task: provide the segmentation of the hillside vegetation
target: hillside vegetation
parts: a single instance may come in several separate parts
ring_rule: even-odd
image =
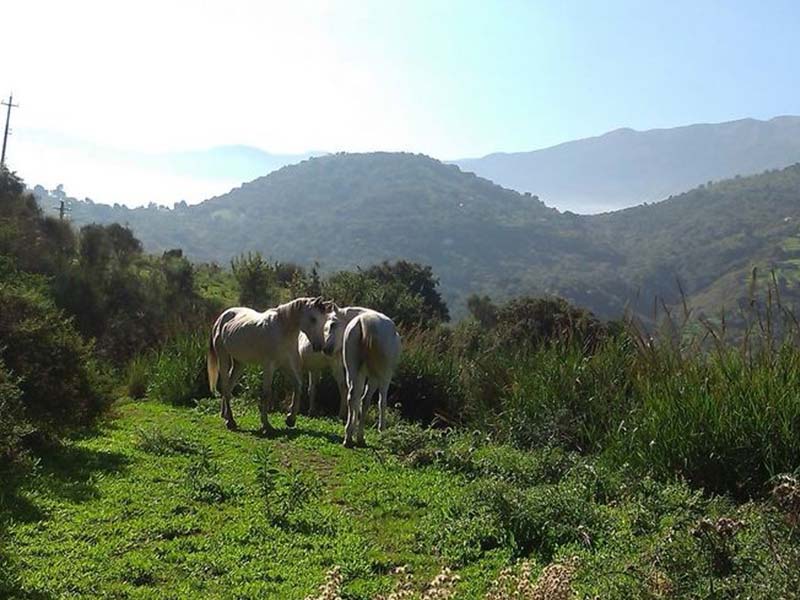
[[[800,483],[799,324],[777,299],[778,280],[754,298],[741,340],[728,345],[721,324],[664,319],[648,332],[636,321],[607,322],[563,299],[522,296],[500,303],[480,294],[468,298],[469,317],[445,327],[449,311],[430,266],[400,260],[329,274],[297,264],[270,261],[256,253],[239,255],[226,267],[190,263],[177,247],[155,256],[146,254],[132,232],[119,224],[83,226],[80,230],[42,213],[17,177],[0,171],[0,585],[1,597],[307,597],[356,599],[387,600],[390,589],[411,599],[600,596],[604,598],[792,597],[800,587]],[[392,412],[387,432],[369,436],[367,449],[344,450],[341,422],[310,418],[265,437],[253,433],[262,376],[256,368],[244,372],[233,409],[244,430],[230,433],[220,421],[218,400],[209,399],[205,368],[209,326],[224,305],[247,303],[262,308],[307,295],[322,295],[344,305],[367,305],[392,316],[403,336],[403,353],[388,397]],[[320,385],[323,413],[335,414],[339,400],[329,375]],[[510,220],[525,202],[548,214],[536,201],[503,190]],[[277,410],[286,410],[286,374],[275,377]]]
[[[747,119],[715,124],[698,124],[680,127],[642,131],[619,129],[600,136],[568,142],[532,152],[498,153],[479,158],[454,161],[462,168],[513,189],[537,193],[550,204],[579,213],[599,213],[660,200],[710,181],[754,174],[770,169],[782,168],[800,160],[800,117],[786,116],[764,121]]]
[[[764,275],[776,267],[785,301],[790,307],[797,299],[798,227],[800,220],[800,166],[709,184],[655,204],[597,216],[578,216],[549,209],[537,197],[520,194],[421,155],[377,153],[331,155],[282,169],[199,205],[171,210],[155,207],[131,209],[71,201],[74,222],[127,223],[150,251],[158,252],[178,246],[193,260],[226,263],[239,252],[258,251],[277,260],[309,264],[318,261],[324,271],[365,267],[382,261],[403,258],[432,266],[455,316],[463,316],[468,294],[487,294],[500,300],[523,294],[555,294],[609,318],[618,318],[629,304],[644,317],[650,319],[655,296],[675,305],[679,298],[678,280],[690,301],[697,297],[698,307],[713,315],[724,305],[730,312],[747,293],[751,267],[758,266]]]

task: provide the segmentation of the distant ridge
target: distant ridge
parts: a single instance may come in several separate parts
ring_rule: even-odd
[[[686,191],[708,181],[755,174],[771,168],[781,168],[800,161],[800,116],[779,116],[766,121],[745,119],[715,124],[701,124],[641,131],[621,127],[600,136],[567,142],[532,152],[494,153],[481,158],[471,158],[452,161],[463,169],[512,189],[536,193],[549,205],[579,213],[598,213],[656,201]]]

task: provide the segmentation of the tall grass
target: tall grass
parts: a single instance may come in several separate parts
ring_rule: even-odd
[[[749,311],[739,315],[736,336],[724,318],[716,326],[704,319],[695,319],[687,307],[682,315],[665,313],[653,334],[631,320],[627,330],[589,350],[569,340],[553,340],[538,347],[510,349],[487,341],[465,353],[430,332],[420,332],[404,337],[404,356],[398,378],[399,397],[407,414],[443,411],[455,417],[449,421],[480,429],[497,440],[520,448],[555,447],[602,455],[616,464],[630,464],[642,472],[664,479],[680,477],[706,489],[746,497],[766,491],[765,484],[775,475],[800,469],[800,354],[797,319],[779,303],[778,294],[770,289],[764,302],[751,301]]]
[[[419,329],[411,332],[403,336],[403,349],[400,363],[394,378],[396,391],[392,397],[392,402],[400,400],[402,414],[407,418],[426,421],[439,420],[449,424],[461,419],[465,405],[465,392],[461,379],[462,363],[456,354],[448,351],[440,331]]]
[[[609,436],[610,452],[620,460],[626,460],[663,476],[678,473],[698,484],[713,490],[745,494],[758,491],[765,482],[776,474],[795,470],[800,464],[800,354],[794,346],[784,345],[773,353],[762,353],[751,360],[739,351],[730,349],[709,354],[701,354],[663,368],[642,370],[635,379],[634,390],[636,405],[627,423]]]
[[[210,395],[207,379],[206,368],[207,336],[199,333],[178,335],[158,351],[148,371],[149,379],[146,391],[151,398],[174,405],[186,405],[196,400]]]

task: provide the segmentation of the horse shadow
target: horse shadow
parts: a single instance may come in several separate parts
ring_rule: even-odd
[[[126,470],[129,460],[125,455],[107,450],[98,450],[70,445],[56,444],[36,453],[36,465],[32,472],[17,470],[8,472],[0,498],[0,524],[9,518],[16,521],[29,522],[43,519],[47,516],[22,493],[27,488],[38,489],[62,499],[75,503],[83,502],[97,497],[99,493],[96,484],[98,476],[119,473]]]

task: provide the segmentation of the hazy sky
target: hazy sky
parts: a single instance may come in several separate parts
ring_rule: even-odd
[[[232,1],[63,1],[11,0],[3,4],[0,62],[0,95],[13,91],[21,107],[13,113],[8,161],[30,184],[63,182],[70,194],[126,203],[197,201],[239,183],[215,174],[189,176],[171,173],[137,156],[234,144],[254,145],[270,152],[408,150],[448,159],[505,151],[530,150],[624,126],[640,129],[800,113],[800,3],[796,1],[505,1]]]

